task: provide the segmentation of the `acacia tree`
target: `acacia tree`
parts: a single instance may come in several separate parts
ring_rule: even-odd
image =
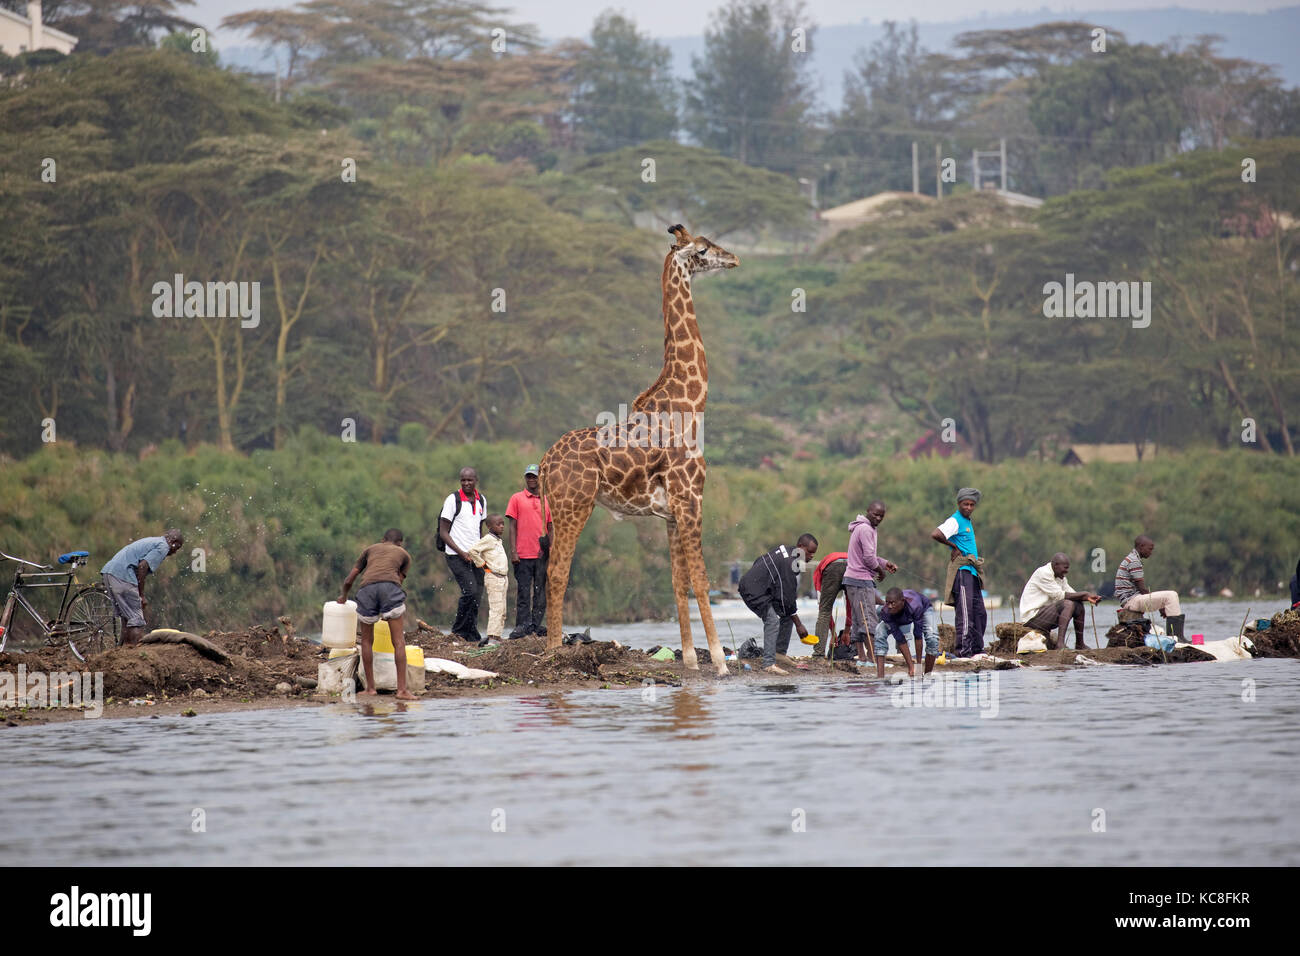
[[[1243,182],[1239,150],[1221,153],[1200,150],[1161,165],[1112,172],[1107,189],[1064,196],[1045,207],[1040,220],[1053,236],[1077,250],[1074,260],[1103,275],[1143,273],[1153,281],[1153,321],[1142,340],[1163,346],[1188,387],[1180,401],[1198,403],[1214,435],[1236,434],[1240,418],[1259,422],[1259,445],[1294,455],[1291,412],[1300,400],[1300,380],[1289,339],[1288,320],[1297,296],[1294,268],[1297,258],[1295,218],[1300,210],[1294,183],[1300,180],[1300,142],[1293,140],[1241,144],[1266,173],[1258,182]]]
[[[493,29],[501,29],[510,52],[517,52],[537,46],[536,29],[530,25],[507,20],[508,9],[473,0],[306,0],[289,9],[253,9],[223,18],[222,27],[247,28],[255,39],[286,47],[288,80],[294,80],[297,70],[319,78],[339,65],[373,60],[458,59],[489,49]]]
[[[371,419],[370,438],[377,443],[387,437],[390,426],[409,406],[409,396],[418,379],[418,357],[451,333],[451,328],[429,322],[429,291],[435,270],[445,270],[455,247],[455,232],[446,228],[444,181],[428,174],[387,175],[379,190],[379,198],[360,209],[361,216],[342,227],[326,267],[326,282],[344,290],[365,323],[369,359],[368,388],[363,391],[363,412]]]
[[[705,56],[692,58],[693,81],[685,89],[685,125],[700,143],[743,162],[789,172],[798,168],[809,144],[814,95],[810,61],[815,26],[801,1],[791,4],[783,0],[730,0],[705,32]],[[803,30],[803,51],[795,50],[795,30]]]
[[[1105,55],[1049,69],[1035,85],[1028,112],[1038,132],[1050,138],[1043,150],[1046,168],[1057,171],[1050,182],[1053,193],[1100,186],[1105,170],[1120,166],[1136,166],[1163,161],[1178,153],[1187,124],[1184,98],[1197,66],[1189,59],[1149,45],[1109,44]]]
[[[680,221],[691,231],[701,230],[715,240],[738,231],[754,231],[767,226],[779,226],[784,233],[799,234],[810,229],[809,206],[792,177],[749,166],[711,150],[685,146],[663,140],[598,155],[575,169],[578,184],[596,183],[608,190],[605,194],[633,224],[638,214],[649,213],[664,227]],[[654,179],[648,183],[643,177],[646,157],[654,160]]]
[[[1037,252],[1041,239],[1024,212],[1005,207],[993,196],[969,194],[922,206],[918,200],[901,200],[907,214],[894,215],[883,209],[880,219],[838,236],[822,253],[828,260],[847,259],[852,263],[824,294],[822,323],[853,330],[841,347],[858,368],[850,383],[863,379],[883,384],[891,401],[922,428],[939,431],[947,418],[965,435],[977,460],[991,462],[1008,455],[1024,454],[1046,436],[1066,430],[1075,421],[1072,404],[1055,398],[1060,384],[1043,370],[1062,355],[1089,349],[1090,329],[1053,324],[1044,318],[1034,280],[1044,272]]]
[[[678,90],[671,73],[671,53],[667,46],[638,31],[634,21],[614,11],[605,11],[596,19],[591,32],[590,45],[578,55],[574,104],[575,120],[583,146],[588,152],[597,153],[650,140],[671,137],[677,126]]]
[[[830,202],[856,198],[887,189],[910,188],[910,142],[918,140],[928,149],[953,125],[956,112],[970,92],[963,74],[952,59],[921,48],[915,21],[906,30],[886,20],[885,35],[868,50],[858,52],[853,71],[846,72],[842,108],[833,116],[825,150],[833,157],[829,169],[818,174],[823,196]],[[928,137],[919,131],[931,131],[936,135]]]

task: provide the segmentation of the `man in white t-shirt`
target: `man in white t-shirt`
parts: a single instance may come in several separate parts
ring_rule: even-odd
[[[1063,649],[1068,625],[1073,619],[1076,638],[1075,649],[1085,649],[1084,636],[1084,603],[1096,604],[1101,598],[1092,592],[1076,592],[1071,589],[1065,576],[1070,566],[1068,555],[1057,552],[1048,563],[1035,570],[1023,590],[1020,605],[1020,615],[1024,624],[1031,629],[1049,635],[1053,629],[1057,629],[1056,646]]]
[[[460,471],[460,489],[446,498],[439,519],[439,538],[443,544],[448,567],[461,591],[455,621],[452,626],[452,634],[459,639],[477,644],[481,639],[477,624],[477,620],[484,581],[484,571],[474,566],[468,552],[483,536],[483,525],[487,515],[486,500],[477,490],[478,477],[474,468],[466,467]]]

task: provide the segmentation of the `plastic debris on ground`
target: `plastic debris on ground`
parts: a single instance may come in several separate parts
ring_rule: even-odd
[[[458,662],[439,658],[425,658],[425,670],[429,673],[449,673],[461,680],[472,680],[496,678],[498,673],[485,670],[468,667]]]

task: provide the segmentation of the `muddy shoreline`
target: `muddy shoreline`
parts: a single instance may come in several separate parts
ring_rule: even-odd
[[[188,644],[151,644],[111,649],[82,664],[64,647],[0,653],[0,674],[37,673],[68,676],[78,672],[102,675],[102,719],[192,717],[252,710],[341,704],[339,695],[319,695],[314,686],[319,666],[328,656],[323,646],[295,637],[292,622],[282,618],[279,623],[237,632],[210,632],[202,637],[220,651],[206,654]],[[655,661],[648,652],[610,641],[564,646],[549,656],[540,636],[510,641],[494,649],[478,649],[421,622],[406,639],[424,650],[426,658],[444,658],[496,673],[497,677],[466,681],[444,673],[429,673],[420,699],[536,695],[578,690],[704,685],[717,681],[706,648],[697,648],[701,670],[687,672],[679,661]],[[1167,662],[1159,649],[1125,645],[1124,635],[1114,629],[1097,642],[1114,646],[1056,649],[1018,656],[1014,651],[1023,625],[1000,624],[983,657],[968,660],[952,659],[935,667],[935,673],[968,673],[1024,667],[1068,669],[1098,664],[1159,666]],[[781,662],[789,676],[766,675],[755,660],[729,662],[730,679],[753,683],[876,679],[874,667],[802,657]],[[1249,633],[1262,657],[1300,657],[1300,615],[1289,611],[1276,615],[1268,632]],[[0,706],[0,727],[17,727],[84,719],[83,708],[42,706],[29,697],[28,706]],[[1210,656],[1182,646],[1169,655],[1168,663],[1201,662]],[[391,693],[356,701],[351,707],[398,707]],[[887,657],[886,679],[907,673],[901,656]],[[940,625],[941,649],[951,650],[953,635],[951,625]]]

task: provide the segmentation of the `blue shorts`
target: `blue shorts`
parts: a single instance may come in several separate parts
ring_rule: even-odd
[[[359,621],[366,624],[373,624],[380,620],[391,620],[403,616],[405,612],[405,594],[401,587],[391,582],[382,581],[365,585],[357,592],[355,597]]]
[[[934,608],[930,608],[925,614],[922,620],[910,625],[914,638],[924,638],[925,654],[938,657],[939,647]],[[875,654],[882,655],[887,653],[891,630],[888,624],[882,621],[876,627],[874,637]],[[904,633],[904,640],[908,640],[906,634],[909,625],[904,625],[899,628]]]

